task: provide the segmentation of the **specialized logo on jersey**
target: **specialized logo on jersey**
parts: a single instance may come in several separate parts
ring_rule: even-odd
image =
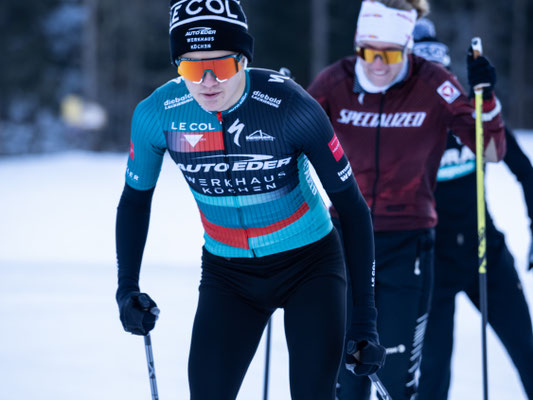
[[[130,140],[130,148],[129,155],[131,160],[134,160],[134,146],[132,140]]]
[[[251,98],[255,100],[259,101],[273,107],[278,108],[279,108],[280,104],[281,104],[282,100],[265,94],[258,90],[257,90],[252,93],[252,94]]]
[[[239,139],[242,132],[246,124],[242,123],[241,123],[239,119],[236,119],[233,123],[228,129],[228,133],[233,134],[234,134],[234,143],[238,146],[240,147]]]
[[[335,133],[333,137],[331,140],[328,144],[331,151],[336,161],[339,161],[342,157],[344,155],[344,151]]]
[[[259,129],[246,137],[247,142],[248,141],[274,141],[275,138]]]
[[[374,128],[379,125],[382,127],[398,128],[421,127],[427,115],[426,112],[408,112],[386,113],[381,113],[381,121],[379,113],[363,112],[353,110],[343,109],[339,113],[339,117],[336,121],[343,124],[352,124],[353,126]]]
[[[270,74],[270,78],[269,78],[268,82],[281,83],[283,83],[287,80],[291,78],[283,75],[274,74]]]
[[[461,94],[461,93],[451,82],[447,80],[437,88],[437,92],[446,102],[450,104],[454,102]]]
[[[190,93],[185,95],[178,98],[170,99],[165,100],[163,104],[164,105],[164,109],[166,110],[180,106],[190,102],[193,101],[193,97]]]

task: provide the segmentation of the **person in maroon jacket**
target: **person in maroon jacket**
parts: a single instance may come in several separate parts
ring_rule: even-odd
[[[475,149],[475,122],[473,105],[455,77],[443,67],[410,54],[413,41],[412,34],[416,19],[427,13],[429,7],[425,0],[362,1],[355,38],[356,54],[338,61],[321,72],[307,89],[324,108],[349,159],[356,179],[371,211],[374,227],[376,266],[376,304],[378,311],[378,330],[382,344],[387,348],[387,361],[378,374],[394,400],[416,398],[423,341],[432,286],[434,233],[437,218],[433,193],[440,161],[446,146],[447,132],[451,130],[470,148]],[[483,114],[485,139],[485,156],[488,161],[499,161],[505,153],[505,138],[499,103],[494,96],[495,70],[485,57],[468,57],[468,84],[491,83],[484,91]],[[354,376],[343,370],[340,374],[338,396],[340,400],[370,398],[370,381],[364,377]]]

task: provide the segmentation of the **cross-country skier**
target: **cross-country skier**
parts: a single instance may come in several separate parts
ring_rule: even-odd
[[[422,359],[419,395],[419,400],[444,400],[448,398],[451,374],[455,304],[456,296],[459,292],[465,292],[475,306],[479,308],[479,290],[476,181],[475,154],[450,133],[437,177],[436,204],[439,221],[436,227],[434,288],[428,321]],[[533,399],[533,335],[530,314],[521,283],[514,265],[514,260],[506,245],[504,235],[495,227],[490,214],[486,213],[488,310],[488,321],[506,349],[518,371],[525,391],[529,399]],[[533,167],[511,132],[506,128],[507,150],[504,161],[522,185],[529,215],[533,222]],[[437,40],[433,22],[424,18],[417,22],[414,32],[414,53],[449,68],[450,62],[447,46]]]
[[[226,400],[235,398],[268,320],[276,309],[283,308],[290,363],[291,398],[303,400],[333,400],[346,329],[346,273],[340,242],[329,215],[309,172],[311,162],[339,215],[347,245],[346,260],[352,281],[354,306],[347,338],[347,347],[352,355],[350,367],[363,376],[377,371],[384,362],[385,350],[379,343],[376,327],[373,280],[374,249],[370,213],[354,179],[350,166],[326,116],[319,104],[292,80],[274,71],[247,67],[253,55],[253,38],[248,34],[246,18],[238,1],[172,0],[170,4],[170,39],[171,59],[180,76],[161,86],[138,105],[133,115],[130,152],[126,174],[126,183],[118,208],[116,231],[118,266],[118,287],[116,297],[125,331],[144,336],[154,327],[156,317],[149,311],[156,303],[150,299],[150,306],[142,307],[139,274],[148,229],[151,201],[165,151],[169,153],[189,185],[197,204],[205,231],[198,305],[193,328],[189,360],[190,399],[195,400]],[[175,221],[169,224],[169,231],[188,228]],[[176,249],[176,257],[188,249]]]
[[[381,342],[387,349],[387,361],[378,374],[394,400],[413,399],[417,392],[420,361],[432,285],[434,230],[437,220],[433,194],[440,160],[445,149],[448,129],[452,129],[469,147],[475,148],[475,129],[474,108],[454,76],[443,68],[423,59],[409,54],[413,40],[412,32],[417,18],[428,11],[427,1],[382,0],[362,2],[355,37],[356,55],[342,59],[322,71],[308,89],[326,111],[352,166],[357,181],[372,212],[376,253],[376,306],[378,310],[378,330]],[[486,156],[494,161],[501,159],[505,150],[504,131],[498,104],[489,88],[483,106],[485,114]],[[338,398],[342,400],[368,399],[370,391],[370,380],[340,371]],[[473,85],[493,77],[493,68],[485,57],[469,61],[469,79]]]

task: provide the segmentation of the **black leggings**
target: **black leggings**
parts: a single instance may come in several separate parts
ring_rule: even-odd
[[[387,348],[387,355],[384,367],[378,371],[378,375],[394,400],[409,400],[415,398],[418,387],[417,378],[431,293],[433,275],[434,233],[433,229],[421,229],[419,230],[375,233],[376,265],[376,276],[375,299],[378,312],[377,326],[381,344]],[[371,383],[367,376],[355,376],[343,367],[340,372],[337,396],[341,400],[363,400],[370,399]]]
[[[472,230],[449,232],[437,229],[434,294],[428,323],[421,368],[419,400],[447,400],[451,377],[451,368],[454,337],[454,320],[456,295],[463,290],[475,306],[479,309],[479,284],[476,231]],[[528,399],[533,399],[533,330],[528,305],[525,298],[521,283],[514,265],[514,260],[507,247],[503,234],[496,230],[491,221],[487,220],[487,278],[488,300],[488,321],[510,356],[519,374]],[[465,240],[457,240],[460,233]]]
[[[338,236],[334,230],[324,238],[308,246],[274,255],[252,259],[218,257],[204,250],[202,260],[202,275],[198,306],[194,322],[189,362],[189,381],[192,400],[231,400],[235,399],[249,365],[255,353],[265,326],[272,313],[278,308],[284,308],[285,331],[289,354],[291,395],[293,400],[334,400],[335,388],[342,353],[345,325],[346,288],[344,266]]]

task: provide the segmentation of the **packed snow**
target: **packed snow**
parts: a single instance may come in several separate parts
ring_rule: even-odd
[[[122,190],[127,154],[69,153],[0,159],[0,298],[1,341],[0,354],[0,399],[24,399],[39,400],[150,399],[150,392],[143,339],[123,332],[114,298],[116,283],[114,232],[116,208]],[[150,229],[141,276],[141,288],[155,299],[162,313],[152,336],[156,372],[160,398],[166,400],[188,399],[187,363],[191,329],[196,306],[203,232],[195,203],[179,171],[167,157],[154,197]],[[505,232],[530,304],[533,298],[532,272],[526,273],[526,256],[530,240],[529,224],[520,187],[503,163],[489,166],[487,173],[487,194],[489,206],[498,227]],[[479,314],[464,296],[458,296],[451,399],[481,399],[481,354]],[[489,329],[488,337],[490,397],[497,399],[526,399],[513,366],[498,340]],[[288,361],[282,321],[282,310],[274,314],[270,380],[270,400],[289,400]],[[261,343],[239,393],[239,400],[262,399],[265,343]],[[533,132],[520,132],[519,141],[533,160]],[[209,385],[209,360],[206,360],[205,379]]]

